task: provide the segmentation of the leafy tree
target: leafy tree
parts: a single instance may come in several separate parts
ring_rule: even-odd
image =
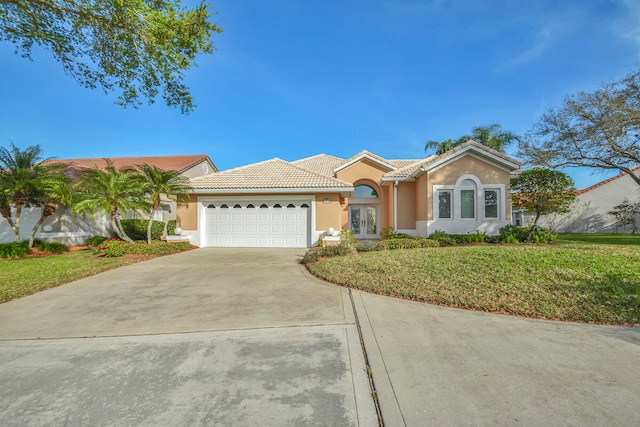
[[[631,169],[640,164],[640,69],[620,80],[605,84],[593,92],[582,92],[567,96],[560,107],[552,108],[539,119],[527,134],[526,138],[521,144],[518,155],[530,164],[552,167],[586,167],[604,170],[619,170],[628,174],[640,186],[640,177]]]
[[[23,150],[11,143],[10,148],[0,147],[0,213],[8,222],[15,234],[15,241],[20,242],[20,221],[23,208],[28,205],[43,205],[42,215],[51,216],[55,211],[56,202],[64,199],[63,194],[68,194],[69,179],[64,173],[67,165],[47,163],[42,156],[42,148],[38,145],[29,146]],[[39,221],[32,230],[29,247],[33,246],[33,237],[43,221]],[[11,204],[15,209],[15,216],[11,216]]]
[[[188,87],[183,83],[184,71],[194,66],[196,55],[215,51],[210,36],[223,31],[218,25],[209,22],[208,5],[203,1],[192,9],[184,8],[179,0],[0,0],[0,41],[5,40],[14,43],[17,52],[30,59],[34,43],[50,52],[62,65],[67,73],[86,88],[102,87],[105,92],[120,89],[119,104],[140,106],[139,98],[146,98],[152,104],[160,91],[168,106],[179,106],[183,113],[189,113],[195,107]]]
[[[623,232],[626,232],[626,226],[631,224],[632,228],[632,233],[637,233],[637,225],[636,216],[640,214],[640,202],[634,203],[630,202],[626,197],[621,204],[615,206],[613,210],[608,212],[608,214],[614,216],[619,224],[623,226]]]
[[[125,233],[120,222],[120,213],[140,209],[147,210],[149,206],[144,197],[143,181],[138,171],[133,168],[125,168],[118,170],[111,161],[107,161],[107,166],[103,169],[96,167],[80,171],[79,179],[76,185],[79,201],[75,203],[72,209],[75,214],[87,212],[92,216],[101,211],[109,214],[113,232],[121,239],[130,243],[134,243]]]
[[[34,226],[30,234],[28,243],[29,247],[33,247],[37,231],[46,219],[55,214],[60,204],[70,206],[73,202],[73,194],[71,184],[71,180],[68,176],[61,172],[47,175],[47,179],[43,179],[43,185],[42,190],[36,201],[41,207],[41,214],[39,219]]]
[[[518,176],[511,179],[511,189],[512,201],[514,205],[519,207],[536,213],[534,221],[531,227],[530,233],[531,235],[534,231],[541,215],[557,213],[568,213],[573,202],[576,196],[573,180],[564,172],[541,168],[536,168],[524,171]]]
[[[151,207],[151,211],[147,231],[147,238],[149,245],[151,242],[151,233],[154,216],[161,204],[161,197],[164,196],[172,201],[184,201],[182,195],[188,193],[192,188],[188,179],[181,175],[179,171],[171,170],[164,170],[156,166],[145,164],[138,167],[141,173],[143,180],[143,187]]]
[[[425,149],[425,153],[435,149],[435,154],[439,155],[470,140],[473,140],[497,151],[503,152],[506,147],[512,143],[520,140],[519,136],[510,131],[503,130],[501,124],[493,123],[488,125],[473,127],[471,135],[464,135],[455,140],[451,139],[440,141],[431,140],[426,142]]]

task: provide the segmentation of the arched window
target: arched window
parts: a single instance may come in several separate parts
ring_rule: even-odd
[[[267,209],[268,207],[269,206],[265,204],[261,204],[260,208],[263,209]]]
[[[290,203],[290,204],[287,205],[287,208],[295,208],[295,205]]]
[[[378,194],[376,190],[370,186],[368,185],[363,184],[355,187],[354,192],[354,198],[378,198]]]
[[[220,206],[220,208],[225,209],[226,209],[229,207],[225,204],[224,204]]]
[[[234,209],[238,209],[242,207],[241,206],[240,204],[235,204],[234,207]]]
[[[247,207],[247,208],[251,208],[251,209],[256,207],[252,204],[248,204]]]
[[[474,181],[469,179],[462,180],[460,187],[461,217],[462,218],[471,219],[475,218],[476,214],[475,202],[476,198],[476,185]]]
[[[273,207],[274,208],[282,208],[282,207],[281,205],[276,203]]]
[[[309,208],[309,205],[305,203],[301,205],[301,208]]]
[[[211,204],[210,204],[206,207],[210,209],[216,208],[215,207],[215,205]]]

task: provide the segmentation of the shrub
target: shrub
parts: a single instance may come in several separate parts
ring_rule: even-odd
[[[450,246],[454,246],[457,244],[456,240],[450,237],[446,236],[442,236],[437,239],[438,240],[432,240],[437,242],[441,247]]]
[[[497,244],[501,242],[501,237],[498,235],[488,235],[487,237],[486,235],[484,241],[487,243],[493,244]]]
[[[507,235],[504,240],[505,243],[514,244],[514,243],[518,243],[520,242],[515,236],[511,235]]]
[[[460,244],[469,243],[469,234],[451,234],[446,237],[448,237],[452,239],[457,243],[455,244]]]
[[[346,255],[354,251],[355,243],[351,245],[348,244],[343,241],[338,245],[332,246],[328,246],[315,250],[310,250],[306,252],[301,261],[304,265],[305,264],[316,261],[321,258],[325,257],[329,257],[340,256]]]
[[[96,248],[96,251],[100,254],[106,257],[119,257],[127,253],[127,249],[129,245],[125,242],[121,240],[114,238],[105,240],[101,245]]]
[[[167,235],[174,235],[174,231],[177,226],[177,220],[169,220],[167,223]]]
[[[500,235],[504,241],[508,243],[513,243],[515,238],[518,242],[549,243],[555,241],[557,237],[557,233],[552,233],[549,229],[542,227],[536,227],[531,233],[531,227],[523,227],[508,225],[500,229]],[[506,239],[512,237],[508,240]]]
[[[344,229],[340,231],[341,241],[341,242],[338,246],[344,246],[348,247],[350,251],[354,250],[356,245],[356,242],[353,231],[348,229]],[[335,247],[337,246],[332,246]]]
[[[23,242],[12,242],[8,243],[0,244],[0,258],[18,258],[23,256],[29,253],[28,240]]]
[[[429,247],[435,247],[439,246],[438,241],[428,239],[424,238],[412,238],[410,239],[389,239],[382,242],[385,248],[389,250],[400,249],[409,249]]]
[[[442,230],[436,230],[428,236],[428,238],[433,240],[437,240],[442,237],[449,237],[449,235],[445,232]]]
[[[384,227],[381,232],[380,234],[381,240],[385,240],[394,234],[394,228],[392,227]]]
[[[510,236],[514,239],[518,242],[525,242],[527,239],[527,235],[530,227],[525,227],[517,226],[509,224],[501,228],[499,231],[500,236],[502,240],[508,243],[513,243],[511,242],[507,242],[507,237]]]
[[[403,233],[394,233],[389,236],[388,235],[388,239],[416,239],[416,237]]]
[[[163,255],[181,252],[187,250],[191,249],[191,244],[187,241],[172,242],[158,241],[152,241],[151,245],[145,242],[127,246],[126,254],[151,255]]]
[[[362,252],[379,251],[385,249],[385,246],[383,241],[359,241],[361,242],[357,242],[356,249],[358,252]]]
[[[95,247],[100,245],[107,240],[107,237],[103,236],[92,236],[86,240],[86,245],[88,246]]]
[[[475,233],[466,235],[466,239],[467,243],[474,243],[485,242],[486,232],[476,231]]]
[[[123,219],[121,222],[124,232],[133,240],[147,241],[147,232],[148,220],[140,219]],[[163,234],[165,225],[164,222],[154,220],[152,226],[151,234],[152,240],[160,240]]]
[[[33,246],[47,253],[62,253],[67,251],[67,247],[61,243],[55,242],[50,242],[39,240],[35,240]]]

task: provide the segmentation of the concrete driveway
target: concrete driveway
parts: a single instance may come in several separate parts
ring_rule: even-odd
[[[494,426],[640,426],[640,328],[615,327],[539,320],[441,307],[354,291],[354,299],[386,426]]]
[[[75,425],[218,425],[233,426],[264,425],[371,426],[377,422],[348,291],[311,278],[296,261],[301,250],[235,249],[201,249],[120,268],[0,305],[0,424],[4,426]]]
[[[297,263],[298,250],[202,249],[157,259],[97,275],[0,306],[0,425],[172,425],[279,426],[283,425],[364,426],[377,424],[348,290],[312,279]],[[543,321],[445,308],[353,291],[355,305],[386,426],[465,425],[640,426],[640,329]]]

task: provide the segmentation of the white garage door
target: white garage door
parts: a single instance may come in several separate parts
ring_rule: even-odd
[[[310,211],[309,202],[285,200],[281,201],[223,201],[203,202],[204,212],[204,246],[211,247],[308,247],[310,224]]]

